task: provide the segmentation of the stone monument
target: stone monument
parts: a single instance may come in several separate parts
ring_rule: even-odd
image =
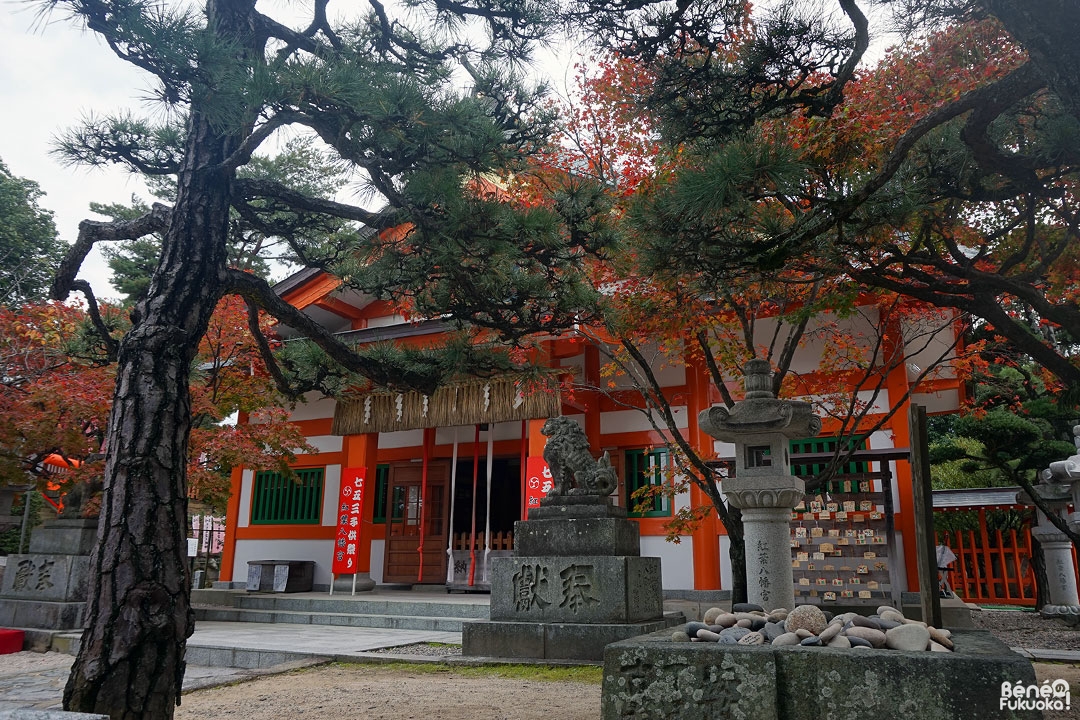
[[[790,549],[789,523],[791,511],[805,495],[804,481],[790,474],[788,448],[790,439],[815,436],[822,426],[808,402],[777,400],[771,389],[771,368],[768,361],[756,359],[745,364],[745,398],[729,410],[719,405],[700,412],[698,420],[700,428],[715,439],[735,443],[736,475],[723,480],[722,489],[729,503],[741,510],[744,527],[748,600],[765,608],[793,608],[795,601]]]
[[[27,649],[47,650],[51,643],[51,636],[59,632],[83,629],[84,625],[90,554],[96,542],[98,519],[79,517],[81,509],[73,506],[58,518],[45,523],[31,532],[28,553],[10,556],[0,587],[0,627],[10,627],[25,630]]]
[[[463,654],[467,656],[512,657],[575,660],[600,660],[606,644],[676,625],[680,618],[664,618],[660,558],[641,556],[638,525],[627,518],[626,509],[612,505],[609,496],[617,486],[617,476],[606,454],[598,461],[592,457],[583,430],[569,418],[557,417],[546,422],[542,431],[549,438],[543,455],[552,473],[554,487],[538,508],[529,509],[528,520],[515,523],[515,553],[510,557],[492,558],[490,620],[463,624]]]
[[[1080,597],[1078,593],[1075,568],[1072,555],[1073,545],[1069,537],[1051,522],[1041,509],[1037,509],[1038,523],[1030,532],[1039,541],[1047,572],[1049,602],[1038,610],[1043,616],[1060,618],[1073,625],[1080,624]],[[1078,453],[1064,460],[1053,463],[1040,473],[1040,482],[1033,487],[1036,493],[1053,508],[1073,532],[1080,532],[1080,424],[1073,427],[1074,443],[1078,449]],[[1018,493],[1018,501],[1033,504],[1025,491]],[[1073,504],[1075,512],[1067,513],[1068,504]]]

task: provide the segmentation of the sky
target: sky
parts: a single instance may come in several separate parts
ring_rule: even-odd
[[[50,152],[54,138],[89,112],[112,112],[120,108],[139,109],[138,94],[149,86],[138,71],[117,59],[95,35],[77,28],[59,12],[45,25],[36,16],[37,4],[0,0],[0,157],[13,175],[36,181],[45,195],[38,204],[53,212],[60,237],[69,243],[75,240],[79,221],[93,216],[89,213],[89,202],[127,202],[133,193],[147,196],[142,180],[116,168],[100,169],[67,166]],[[95,252],[87,260],[80,276],[88,280],[100,297],[116,296],[108,281],[108,270],[101,255]]]
[[[89,213],[90,202],[127,203],[133,194],[150,199],[142,180],[117,167],[97,168],[67,166],[51,152],[56,136],[76,124],[89,113],[106,114],[128,109],[139,115],[150,108],[139,101],[152,85],[145,73],[118,59],[94,33],[83,30],[58,11],[45,23],[37,15],[38,1],[0,0],[0,157],[13,175],[37,182],[45,195],[38,204],[53,212],[60,238],[70,243],[76,239],[80,220],[89,218],[104,219]],[[85,261],[80,276],[89,281],[99,299],[118,297],[109,282],[109,271],[103,257],[95,249]],[[287,0],[262,0],[260,10],[267,6],[275,17],[282,18],[280,8]],[[566,74],[561,67],[555,67],[556,83]],[[292,6],[301,11],[309,5],[301,0]],[[565,66],[570,61],[549,61]]]

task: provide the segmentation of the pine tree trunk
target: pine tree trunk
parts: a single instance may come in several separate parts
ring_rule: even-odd
[[[209,123],[202,102],[213,101],[212,91],[192,102],[185,156],[178,176],[177,201],[163,241],[162,254],[146,298],[135,308],[132,327],[121,343],[116,387],[107,436],[105,480],[97,543],[91,558],[86,630],[63,697],[65,710],[106,714],[115,719],[172,719],[182,682],[186,641],[194,627],[186,546],[188,443],[191,419],[188,373],[223,287],[232,174],[213,170],[238,147],[242,133],[224,134]],[[244,41],[245,21],[254,7],[254,0],[220,0],[208,3],[209,20],[218,32]]]

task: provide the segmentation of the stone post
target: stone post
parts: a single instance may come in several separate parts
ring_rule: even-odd
[[[1072,556],[1072,541],[1053,525],[1041,510],[1037,510],[1038,525],[1032,529],[1031,533],[1040,543],[1047,572],[1049,603],[1039,610],[1044,615],[1080,615],[1080,597],[1077,590],[1076,577]]]
[[[807,402],[777,400],[771,390],[771,367],[766,360],[751,360],[744,366],[746,397],[729,409],[717,405],[699,413],[699,426],[713,438],[735,443],[736,468],[734,477],[724,479],[722,489],[729,503],[742,511],[746,552],[748,600],[767,609],[793,608],[795,601],[790,549],[789,523],[791,511],[803,497],[805,489],[802,479],[790,475],[788,446],[790,439],[816,435],[822,425]]]
[[[1060,618],[1072,625],[1080,624],[1080,603],[1072,554],[1073,545],[1069,537],[1054,525],[1042,510],[1037,510],[1038,524],[1030,531],[1040,544],[1047,572],[1049,602],[1039,610],[1043,616]],[[1078,449],[1078,453],[1064,460],[1051,463],[1049,467],[1040,473],[1040,482],[1033,487],[1035,491],[1068,525],[1073,532],[1080,531],[1080,424],[1073,427],[1074,443]],[[1022,491],[1017,499],[1031,505],[1033,501]],[[1064,512],[1071,501],[1076,511],[1070,514]]]

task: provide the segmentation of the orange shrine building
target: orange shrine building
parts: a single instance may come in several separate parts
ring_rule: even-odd
[[[668,540],[667,525],[679,507],[708,505],[709,499],[692,484],[687,492],[656,495],[645,512],[635,512],[630,494],[643,485],[670,482],[668,442],[643,413],[608,393],[578,389],[570,393],[555,382],[548,391],[525,391],[511,378],[490,378],[443,387],[433,395],[376,391],[339,400],[310,393],[290,414],[316,452],[298,456],[295,479],[241,468],[233,471],[219,586],[243,587],[250,561],[314,561],[314,590],[326,590],[332,582],[333,559],[348,548],[360,578],[380,584],[431,584],[458,590],[487,591],[487,560],[512,551],[514,522],[523,518],[530,497],[536,498],[545,438],[539,431],[547,418],[561,414],[580,422],[595,454],[606,450],[621,479],[612,501],[629,508],[640,528],[642,555],[661,557],[664,591],[723,590],[731,587],[727,537],[714,512],[676,543]],[[851,522],[862,507],[875,508],[866,517],[888,515],[893,590],[916,590],[913,496],[908,462],[887,451],[908,448],[908,403],[919,403],[931,413],[956,411],[963,397],[962,383],[948,371],[914,384],[926,358],[954,344],[949,323],[937,338],[902,348],[903,361],[891,363],[883,388],[859,391],[872,406],[867,420],[879,419],[896,398],[907,398],[882,427],[863,438],[864,447],[886,459],[867,461],[866,468],[884,471],[891,479],[870,488],[888,496],[883,502],[851,501],[852,514],[844,511],[843,484],[834,504],[827,496],[815,513],[793,513],[793,566],[801,567],[805,590],[816,595],[860,591],[865,585],[842,586],[839,569],[832,578],[815,577],[813,545],[835,537],[828,547],[879,542]],[[383,302],[342,287],[339,279],[309,268],[276,285],[279,295],[346,342],[433,343],[448,330],[442,320],[408,321]],[[680,430],[704,459],[720,460],[733,456],[735,447],[714,440],[697,427],[698,413],[721,400],[704,366],[668,363],[653,368],[674,409]],[[585,337],[570,333],[544,341],[544,363],[554,376],[577,377],[583,386],[601,387],[601,352]],[[792,373],[814,373],[831,348],[811,333],[796,354]],[[354,533],[339,534],[344,486],[362,477],[363,493],[354,510]],[[792,453],[827,451],[838,424],[825,419],[821,437],[797,441]],[[798,538],[805,538],[807,562],[799,563]],[[741,397],[741,378],[734,378],[728,388]],[[284,340],[290,339],[290,328],[278,327]]]

